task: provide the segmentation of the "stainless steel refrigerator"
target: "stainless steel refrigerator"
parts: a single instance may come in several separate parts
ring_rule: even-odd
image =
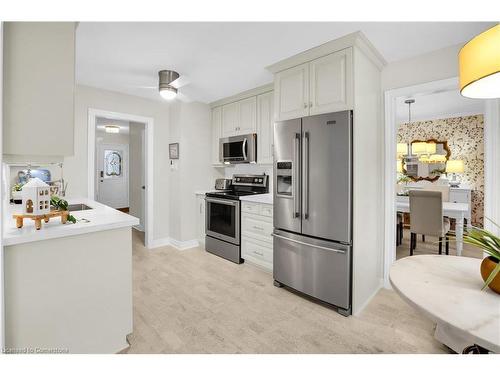
[[[274,236],[273,275],[276,287],[284,285],[335,306],[342,315],[351,314],[352,216],[352,111],[343,111],[278,122],[274,126]]]

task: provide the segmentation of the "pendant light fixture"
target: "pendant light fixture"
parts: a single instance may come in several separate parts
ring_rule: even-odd
[[[415,99],[407,99],[406,101],[405,99],[405,104],[408,104],[408,126],[410,129],[411,123],[411,104],[415,103]],[[411,142],[410,141],[407,145],[406,150],[407,148],[407,157],[406,157],[409,161],[413,155],[413,146]]]
[[[497,25],[476,36],[463,47],[459,53],[459,62],[460,92],[464,97],[485,99],[500,98],[500,24]]]
[[[176,88],[170,84],[179,78],[179,73],[172,70],[163,70],[158,72],[159,78],[159,92],[162,97],[166,100],[170,100],[174,99],[177,95],[177,88]]]

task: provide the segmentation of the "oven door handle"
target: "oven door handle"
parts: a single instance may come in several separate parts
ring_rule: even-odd
[[[235,206],[239,203],[237,201],[225,200],[221,199],[205,198],[205,201],[209,203],[218,203],[226,205]]]
[[[243,160],[247,160],[246,148],[247,142],[247,138],[245,137],[243,141],[242,146]]]

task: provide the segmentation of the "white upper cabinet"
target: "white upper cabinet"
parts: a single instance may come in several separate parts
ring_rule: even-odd
[[[256,133],[256,117],[257,119],[256,96],[251,97],[231,103],[222,106],[222,137],[226,137],[252,133]]]
[[[237,134],[239,125],[239,106],[237,102],[235,102],[222,106],[222,137],[227,137],[232,136]]]
[[[239,115],[238,134],[247,134],[256,132],[256,120],[257,114],[256,97],[254,96],[237,102],[239,109]]]
[[[307,63],[276,73],[274,83],[275,105],[275,119],[279,121],[307,116],[309,113],[309,63]]]
[[[274,82],[275,92],[275,119],[279,121],[312,115],[351,109],[353,105],[352,48],[347,48],[311,61],[276,73]]]
[[[309,102],[310,115],[346,110],[352,108],[353,87],[352,80],[352,50],[349,48],[323,57],[310,62],[310,104]]]
[[[212,109],[212,164],[217,165],[222,164],[220,160],[219,149],[219,139],[221,138],[222,124],[222,107],[216,107]]]
[[[3,129],[3,153],[16,155],[57,156],[69,156],[74,154],[74,101],[75,79],[75,22],[5,22],[3,34]]]
[[[274,113],[273,105],[274,97],[273,91],[257,96],[257,138],[258,146],[257,148],[258,164],[273,164],[273,135]]]

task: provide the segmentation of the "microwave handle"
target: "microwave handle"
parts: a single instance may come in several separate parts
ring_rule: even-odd
[[[247,161],[246,148],[247,142],[247,138],[244,138],[242,145],[243,160]]]

